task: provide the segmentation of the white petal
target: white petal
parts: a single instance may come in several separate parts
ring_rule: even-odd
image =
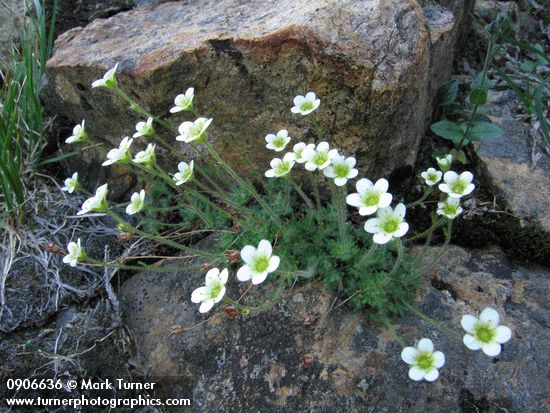
[[[305,169],[307,169],[309,171],[315,171],[317,169],[317,165],[314,165],[316,164],[310,162],[306,162],[305,165]]]
[[[316,100],[316,96],[314,92],[308,92],[305,97],[306,100],[311,101],[312,101],[312,102]]]
[[[444,175],[444,180],[446,183],[450,181],[452,182],[453,181],[457,179],[458,177],[457,173],[453,171],[447,171]]]
[[[243,282],[247,281],[251,279],[251,275],[250,268],[248,265],[243,265],[238,271],[236,275],[238,280],[242,282]]]
[[[329,150],[329,146],[328,142],[323,141],[318,144],[316,148],[317,151],[328,152]]]
[[[461,320],[461,324],[463,329],[467,332],[471,334],[473,334],[475,325],[478,321],[479,320],[475,317],[471,315],[464,315]]]
[[[211,310],[214,304],[214,300],[210,299],[207,300],[203,301],[199,308],[199,312],[201,313],[205,313]]]
[[[480,317],[480,321],[484,323],[488,323],[494,327],[497,327],[499,323],[499,315],[497,311],[489,307],[487,307],[481,312]]]
[[[437,368],[441,368],[445,363],[445,358],[444,354],[440,351],[437,351],[433,353],[434,361],[434,367]]]
[[[496,341],[501,344],[508,342],[511,338],[512,333],[510,328],[509,328],[505,326],[498,326],[496,330]]]
[[[212,284],[213,282],[217,282],[219,279],[219,274],[220,272],[218,268],[211,268],[207,273],[205,277],[205,284],[208,285]]]
[[[350,169],[354,167],[356,163],[356,159],[353,157],[348,157],[345,161],[345,162],[350,168]]]
[[[402,222],[399,226],[398,228],[393,234],[394,237],[401,237],[407,233],[409,229],[409,224],[405,222]]]
[[[224,285],[220,290],[216,298],[214,299],[214,303],[216,303],[220,302],[223,298],[226,292],[226,288]]]
[[[191,296],[191,300],[193,303],[197,303],[202,302],[207,295],[207,286],[203,286],[198,288],[193,291]]]
[[[348,179],[352,179],[356,177],[357,177],[358,173],[358,170],[356,169],[351,169],[348,174]]]
[[[472,350],[478,350],[481,348],[481,344],[479,343],[475,337],[469,334],[465,334],[463,338],[463,342],[466,346],[467,347]]]
[[[252,284],[256,285],[260,284],[266,280],[268,273],[266,270],[265,272],[258,274],[253,275],[252,278]]]
[[[266,170],[265,175],[266,177],[271,178],[275,177],[275,171],[272,169],[271,169],[267,171]]]
[[[379,219],[377,218],[370,218],[372,219],[367,220],[364,226],[365,231],[369,233],[377,233],[379,230]]]
[[[378,192],[387,192],[389,185],[388,181],[386,179],[382,178],[381,177],[374,185],[374,187],[380,191]]]
[[[272,254],[272,248],[271,243],[267,240],[261,240],[259,243],[257,250],[258,255],[260,255],[270,257]]]
[[[351,193],[353,194],[349,194],[346,198],[346,203],[351,206],[359,208],[363,205],[363,203],[359,194],[360,193]]]
[[[256,254],[256,248],[250,245],[246,245],[241,251],[240,254],[241,258],[245,263],[250,264]]]
[[[369,189],[373,187],[373,183],[369,180],[365,178],[361,178],[363,179],[358,180],[356,184],[356,188],[357,190],[360,194],[363,193],[367,192]]]
[[[334,181],[335,185],[340,187],[345,185],[347,183],[347,179],[345,178],[336,178]]]
[[[418,351],[416,348],[412,347],[406,347],[401,351],[401,356],[402,360],[408,364],[414,364],[415,360],[416,355],[417,357]]]
[[[295,106],[291,108],[291,112],[294,113],[300,113],[301,111],[299,107],[297,106]]]
[[[403,203],[399,203],[395,208],[394,212],[402,218],[404,218],[406,213],[406,208],[404,204]]]
[[[460,174],[460,179],[467,182],[472,182],[473,178],[473,174],[471,172],[467,171],[464,172]]]
[[[495,342],[488,344],[483,344],[482,346],[482,350],[485,354],[489,356],[494,357],[499,355],[501,351],[501,345]]]
[[[273,134],[269,134],[265,136],[265,140],[267,143],[271,143],[272,141],[276,139],[276,136]]]
[[[392,239],[392,235],[388,234],[376,233],[373,237],[373,241],[378,244],[385,244],[391,240]]]
[[[446,184],[439,184],[438,186],[439,190],[443,192],[448,194],[452,192],[452,191],[448,185]]]
[[[274,272],[278,267],[280,263],[280,258],[277,256],[272,256],[269,261],[269,264],[267,270],[268,273]]]
[[[386,192],[380,195],[380,199],[378,205],[380,208],[384,208],[389,206],[391,203],[393,198],[392,194]]]
[[[432,353],[434,349],[433,343],[430,339],[426,338],[424,338],[420,340],[417,346],[418,350],[420,351]]]
[[[463,193],[463,195],[467,195],[471,193],[475,188],[475,185],[471,183],[467,185],[467,187]]]
[[[374,214],[377,211],[378,207],[376,206],[369,206],[365,207],[361,207],[359,210],[359,214],[362,216],[365,216]]]
[[[330,166],[323,170],[323,173],[326,177],[331,178],[335,178],[336,176],[334,172],[334,170],[332,166]]]
[[[416,366],[414,366],[409,369],[409,378],[410,378],[415,381],[421,381],[424,377],[424,371]]]
[[[294,103],[294,105],[299,106],[306,100],[304,96],[299,95],[295,97],[293,101]]]
[[[432,369],[425,373],[424,375],[424,379],[427,381],[432,382],[436,380],[439,376],[439,373],[437,369],[436,368],[432,368]]]

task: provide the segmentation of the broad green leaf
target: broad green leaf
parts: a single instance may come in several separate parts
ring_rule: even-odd
[[[469,141],[478,141],[492,139],[500,137],[503,133],[501,129],[491,123],[487,122],[478,122],[473,124],[468,132],[468,136],[467,137]]]
[[[437,135],[441,137],[452,141],[457,144],[463,140],[464,136],[464,130],[462,126],[454,122],[443,120],[438,122],[431,125],[431,130]]]
[[[451,104],[455,102],[458,94],[458,81],[454,80],[446,82],[439,87],[436,96],[436,102],[441,106],[446,106]]]
[[[492,87],[494,82],[489,79],[488,79],[486,71],[482,71],[475,75],[471,88],[471,90],[480,89],[487,91]]]
[[[487,102],[487,91],[484,89],[473,89],[470,94],[470,102],[474,105],[478,106],[483,105]]]

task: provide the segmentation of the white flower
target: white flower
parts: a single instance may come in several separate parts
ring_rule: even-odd
[[[439,370],[445,363],[445,355],[440,351],[434,351],[434,347],[433,343],[430,339],[424,338],[419,341],[419,342],[416,348],[412,347],[406,347],[401,351],[401,359],[411,366],[409,370],[409,376],[412,380],[419,381],[424,380],[431,382],[435,381],[439,376]]]
[[[448,154],[442,158],[436,157],[436,160],[440,169],[444,172],[446,172],[450,170],[452,164],[452,160],[453,158],[451,154]]]
[[[330,150],[328,142],[321,142],[314,148],[309,146],[304,149],[302,153],[302,158],[306,160],[305,168],[310,171],[314,171],[317,169],[322,170],[330,165],[331,160],[337,156],[338,156],[338,151],[335,149]]]
[[[450,219],[453,219],[463,212],[462,206],[461,208],[460,203],[460,199],[448,197],[444,202],[439,202],[438,205],[437,214],[442,215]]]
[[[294,98],[294,107],[291,108],[291,112],[294,113],[304,115],[304,116],[309,114],[318,108],[320,104],[320,99],[317,99],[314,92],[308,92],[305,97],[300,95],[299,95]]]
[[[102,79],[96,80],[92,83],[92,88],[99,87],[114,88],[117,86],[116,73],[118,62],[113,68],[107,71],[104,75]]]
[[[265,172],[265,176],[269,178],[278,177],[282,177],[287,175],[295,164],[295,154],[291,152],[285,154],[282,160],[278,158],[274,158],[270,163],[271,169]]]
[[[257,248],[248,244],[241,250],[240,255],[246,265],[243,266],[238,270],[237,275],[238,280],[242,282],[252,280],[252,284],[260,284],[266,279],[268,274],[275,271],[279,267],[280,260],[278,256],[272,255],[272,244],[267,240],[261,240]]]
[[[81,211],[77,212],[77,215],[82,215],[94,211],[103,211],[107,209],[107,203],[106,198],[108,191],[108,184],[105,184],[97,188],[96,192],[94,196],[85,200],[81,208]]]
[[[394,238],[402,237],[409,230],[409,225],[404,220],[406,209],[405,204],[399,203],[393,210],[391,206],[384,208],[378,209],[376,218],[372,218],[366,221],[364,228],[369,233],[374,233],[373,241],[378,244],[384,244]]]
[[[225,286],[228,280],[228,270],[224,269],[220,272],[219,268],[212,268],[207,273],[205,279],[205,285],[196,289],[192,292],[191,299],[192,303],[201,303],[199,310],[200,313],[206,313],[212,308],[214,304],[220,302],[224,296],[227,288]]]
[[[155,131],[153,125],[153,118],[149,117],[146,122],[138,122],[135,127],[137,132],[133,134],[133,138],[137,138],[143,136],[148,137],[154,135]]]
[[[336,186],[344,186],[347,182],[347,180],[355,178],[358,174],[358,170],[354,168],[356,161],[355,157],[350,157],[346,158],[340,155],[338,155],[331,159],[331,162],[329,166],[323,170],[324,175],[329,178],[334,178],[334,182]]]
[[[443,175],[444,182],[438,186],[441,191],[448,194],[449,197],[456,198],[462,198],[460,197],[470,194],[474,190],[475,186],[472,182],[473,178],[472,173],[467,171],[462,173],[459,175],[453,171],[448,171]]]
[[[303,157],[302,155],[305,149],[315,150],[315,145],[313,144],[306,144],[302,142],[299,143],[295,144],[293,147],[293,151],[295,155],[295,161],[298,163],[305,163],[306,161]]]
[[[129,204],[126,208],[126,212],[128,215],[132,215],[137,213],[141,211],[144,207],[145,191],[142,189],[139,193],[137,192],[133,193],[131,197],[131,200]]]
[[[141,151],[136,154],[133,160],[133,162],[140,164],[153,164],[156,162],[156,158],[155,153],[156,144],[152,144],[150,143],[144,151]]]
[[[170,109],[170,113],[176,113],[182,111],[187,111],[192,109],[193,100],[194,96],[194,89],[195,88],[191,87],[186,90],[185,94],[180,94],[175,97],[174,102],[175,106]]]
[[[277,135],[272,134],[268,134],[265,138],[267,143],[266,147],[277,152],[283,151],[288,143],[289,143],[291,139],[288,135],[288,131],[284,129],[278,132]]]
[[[479,319],[471,315],[464,315],[461,320],[461,324],[463,328],[468,334],[464,335],[463,340],[464,344],[471,350],[477,350],[481,349],[486,355],[493,357],[499,355],[501,351],[501,344],[508,342],[511,338],[512,331],[508,327],[499,325],[499,316],[498,312],[491,308],[485,308],[481,313]]]
[[[176,138],[176,140],[181,141],[188,143],[193,141],[202,142],[207,138],[206,130],[212,121],[212,118],[207,119],[202,117],[200,117],[193,122],[186,121],[179,126],[178,130],[180,134]]]
[[[75,172],[72,176],[72,177],[65,179],[64,184],[65,186],[61,188],[62,190],[67,192],[70,193],[74,192],[79,186],[78,176],[78,172]]]
[[[427,170],[421,173],[421,177],[423,178],[425,182],[428,186],[432,186],[436,184],[441,180],[443,173],[439,171],[434,168],[428,168]]]
[[[189,163],[183,162],[179,162],[178,167],[179,173],[174,174],[173,178],[175,182],[178,186],[183,184],[191,179],[193,175],[194,161],[192,159]]]
[[[346,201],[348,205],[359,208],[359,214],[363,216],[373,214],[380,208],[388,207],[392,201],[392,195],[387,192],[389,186],[388,182],[385,178],[379,179],[374,185],[370,180],[363,178],[356,182],[357,193],[353,193],[347,196]]]
[[[67,246],[68,255],[63,257],[63,262],[68,263],[71,267],[75,267],[79,261],[86,259],[86,255],[81,245],[80,237],[75,244],[75,242],[70,242]]]
[[[118,162],[121,163],[126,163],[130,162],[132,157],[129,149],[133,141],[134,140],[128,137],[125,137],[121,142],[118,148],[111,149],[108,153],[107,156],[108,159],[102,163],[102,166],[107,166]]]
[[[86,141],[88,137],[85,128],[85,120],[82,120],[82,123],[80,124],[75,125],[73,129],[73,134],[65,140],[65,143],[69,144]]]

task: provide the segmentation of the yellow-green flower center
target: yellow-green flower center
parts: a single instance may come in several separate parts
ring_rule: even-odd
[[[257,273],[262,273],[266,271],[269,265],[269,257],[265,256],[259,256],[255,258],[251,267]]]
[[[429,352],[420,352],[416,355],[415,360],[415,364],[421,369],[425,371],[427,371],[432,369],[434,365],[434,358],[433,353]]]
[[[349,166],[345,163],[340,163],[335,165],[334,164],[333,170],[336,177],[337,178],[347,178],[348,174],[349,174],[350,170]]]
[[[308,111],[313,109],[314,107],[314,103],[311,101],[305,101],[300,104],[300,109],[303,111]]]
[[[496,329],[491,325],[487,323],[478,322],[474,328],[474,335],[477,340],[482,343],[487,344],[492,343],[496,336]]]
[[[316,152],[312,160],[313,163],[318,166],[322,166],[324,164],[329,160],[327,152],[321,152]]]
[[[444,213],[447,215],[456,215],[458,208],[458,206],[456,205],[446,203],[444,209]]]
[[[451,190],[456,194],[460,194],[464,193],[467,187],[467,183],[461,179],[457,179],[451,183],[450,186]]]
[[[285,137],[281,136],[277,136],[272,142],[272,145],[276,148],[280,148],[284,146],[285,144]]]
[[[382,229],[383,229],[385,233],[392,233],[396,231],[398,229],[401,222],[399,218],[393,217],[389,218],[387,218],[382,224]]]
[[[220,283],[217,283],[213,285],[210,291],[210,298],[212,299],[216,299],[223,287],[224,286]]]
[[[363,203],[367,206],[377,206],[380,200],[380,193],[376,191],[369,191],[362,199]]]
[[[284,175],[289,172],[290,168],[290,163],[284,161],[280,163],[276,165],[276,166],[274,169],[275,174],[279,176]]]
[[[428,180],[434,182],[438,180],[438,176],[437,173],[433,172],[429,172],[427,176]]]

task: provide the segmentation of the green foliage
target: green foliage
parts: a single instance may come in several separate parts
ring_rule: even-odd
[[[283,179],[267,181],[268,189],[275,195],[270,205],[280,216],[283,224],[277,232],[267,214],[261,207],[253,207],[249,219],[244,221],[239,234],[223,233],[215,252],[221,252],[231,249],[241,250],[245,245],[257,245],[261,239],[274,239],[277,253],[281,258],[281,268],[271,278],[288,276],[289,282],[296,278],[305,280],[317,276],[329,287],[339,292],[341,298],[352,308],[357,310],[366,309],[366,315],[376,321],[385,324],[389,323],[391,316],[402,314],[402,303],[410,301],[421,282],[420,275],[413,265],[412,257],[407,254],[396,269],[395,267],[397,251],[392,245],[379,246],[373,250],[372,237],[361,228],[348,227],[348,236],[343,243],[338,238],[338,213],[332,202],[322,208],[322,224],[319,224],[317,210],[308,208],[300,200],[287,196],[287,182]]]
[[[40,157],[44,142],[43,136],[45,127],[43,111],[39,98],[39,83],[44,72],[46,61],[51,53],[57,1],[54,2],[54,10],[51,27],[47,29],[45,12],[40,1],[34,0],[34,14],[27,20],[21,33],[20,46],[13,48],[11,66],[0,68],[0,75],[3,81],[3,86],[0,92],[0,179],[4,203],[8,212],[13,212],[17,205],[24,201],[24,177],[34,171],[25,165],[35,166]]]

